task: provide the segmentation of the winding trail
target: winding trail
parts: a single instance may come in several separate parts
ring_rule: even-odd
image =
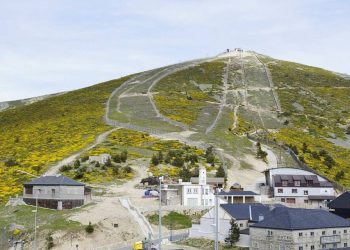
[[[221,117],[222,115],[222,111],[227,102],[228,85],[229,71],[231,62],[231,58],[229,58],[225,70],[223,82],[223,97],[221,102],[220,105],[218,113],[215,119],[211,125],[206,129],[205,134],[207,134],[212,131],[215,127],[218,121]]]

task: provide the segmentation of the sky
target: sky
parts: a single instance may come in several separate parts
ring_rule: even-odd
[[[350,74],[349,60],[350,56],[350,1],[344,0],[234,0],[209,1],[205,0],[88,0],[0,0],[0,102],[76,89],[129,74],[192,59],[216,55],[228,48],[240,47],[246,50],[251,50],[280,59],[289,60]]]

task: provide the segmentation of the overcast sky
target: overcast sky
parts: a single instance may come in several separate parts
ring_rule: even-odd
[[[18,99],[79,88],[128,74],[186,60],[215,55],[228,48],[242,47],[247,50],[252,50],[281,59],[291,60],[350,74],[350,27],[350,0],[295,0],[255,1],[243,0],[213,1],[197,0],[160,1],[146,0],[142,1],[124,0],[0,0],[0,101]]]

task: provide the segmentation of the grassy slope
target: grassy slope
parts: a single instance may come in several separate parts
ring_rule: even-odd
[[[350,80],[347,80],[329,71],[295,63],[264,58],[268,65],[271,72],[274,83],[278,88],[277,90],[282,107],[283,115],[285,119],[289,121],[289,125],[275,134],[276,138],[284,143],[293,145],[297,147],[299,153],[308,165],[333,180],[335,180],[348,187],[350,186],[350,175],[349,171],[350,165],[348,158],[350,150],[337,146],[325,139],[331,135],[340,138],[344,138],[345,134],[345,127],[349,125],[350,115]],[[319,154],[322,149],[327,151],[330,156],[335,160],[335,164],[330,167],[325,164],[325,157]],[[344,175],[339,177],[340,172],[344,170]],[[303,143],[306,143],[307,149],[303,149]]]
[[[104,114],[105,104],[111,92],[128,78],[126,77],[96,85],[37,102],[33,104],[5,111],[0,113],[0,199],[6,200],[8,196],[20,192],[21,188],[20,184],[27,180],[28,176],[19,173],[15,170],[20,169],[33,173],[42,172],[48,165],[57,161],[69,155],[73,152],[78,151],[94,141],[95,137],[100,133],[110,128],[104,124],[102,118]],[[10,167],[6,167],[4,162],[10,158],[16,161],[15,166]]]
[[[163,79],[155,86],[154,91],[158,92],[154,97],[157,106],[162,114],[163,114],[171,119],[190,125],[196,121],[200,112],[206,105],[206,101],[215,101],[213,95],[220,93],[220,87],[222,84],[222,77],[225,64],[221,61],[215,61],[199,64],[201,65],[177,72]],[[198,84],[207,85],[208,89],[202,91],[198,86]],[[191,96],[192,100],[188,100],[187,96]]]

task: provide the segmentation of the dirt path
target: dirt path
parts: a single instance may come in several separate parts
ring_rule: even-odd
[[[222,111],[227,102],[228,85],[229,71],[231,62],[231,58],[229,58],[225,70],[223,82],[223,97],[221,102],[220,105],[218,113],[215,119],[211,125],[206,129],[205,134],[207,134],[212,131],[215,127],[218,121],[221,117],[222,115]]]

